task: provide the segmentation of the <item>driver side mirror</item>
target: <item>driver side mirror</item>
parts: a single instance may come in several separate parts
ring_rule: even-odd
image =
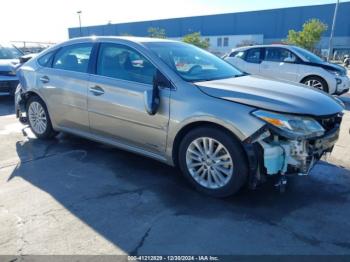
[[[156,72],[153,78],[153,84],[152,89],[151,89],[144,91],[144,100],[145,108],[148,114],[151,115],[155,115],[159,109],[160,103],[159,88],[162,87],[170,87],[170,81],[158,70],[156,70]]]

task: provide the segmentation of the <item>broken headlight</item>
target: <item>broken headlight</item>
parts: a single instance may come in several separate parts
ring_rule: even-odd
[[[251,113],[255,116],[259,118],[267,123],[278,133],[283,136],[291,139],[317,137],[322,136],[325,132],[324,128],[314,119],[310,117],[299,116],[295,115],[282,114],[268,111],[258,110]]]

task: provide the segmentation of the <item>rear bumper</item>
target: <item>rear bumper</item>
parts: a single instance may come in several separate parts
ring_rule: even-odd
[[[16,117],[23,123],[27,123],[26,110],[26,106],[22,91],[20,87],[16,89],[15,96],[15,109]]]

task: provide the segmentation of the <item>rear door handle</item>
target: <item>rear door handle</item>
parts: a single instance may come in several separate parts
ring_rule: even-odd
[[[105,93],[103,89],[102,88],[98,86],[93,86],[95,87],[90,87],[89,90],[93,95],[98,96],[103,95]]]
[[[42,76],[41,78],[40,76],[40,81],[43,83],[48,83],[50,80],[48,76]]]

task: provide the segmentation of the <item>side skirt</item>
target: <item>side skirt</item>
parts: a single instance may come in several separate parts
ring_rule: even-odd
[[[127,151],[141,155],[146,157],[151,158],[169,165],[171,165],[167,159],[167,158],[162,155],[151,152],[148,151],[141,148],[129,145],[119,141],[113,139],[109,139],[93,134],[90,133],[73,130],[72,129],[59,127],[57,130],[79,136],[97,142],[113,146]]]

